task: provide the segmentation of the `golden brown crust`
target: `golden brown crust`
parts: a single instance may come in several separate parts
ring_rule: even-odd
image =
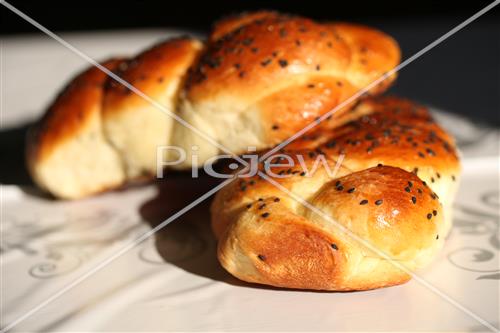
[[[103,93],[103,87],[107,80],[107,75],[99,69],[95,67],[91,67],[78,75],[71,81],[57,97],[35,127],[30,132],[30,136],[27,149],[29,165],[36,161],[40,161],[50,154],[55,147],[69,138],[71,138],[80,130],[85,127],[85,123],[96,113],[100,113]],[[123,59],[112,59],[102,63],[108,70],[114,70],[126,61]]]
[[[268,12],[256,12],[223,20],[215,26],[209,45],[188,76],[186,87],[185,103],[181,107],[181,115],[187,119],[200,119],[211,125],[205,131],[214,134],[221,144],[232,148],[235,153],[244,153],[249,145],[260,149],[270,148],[331,110],[398,64],[400,57],[399,48],[392,38],[376,30],[362,26],[343,24],[323,24],[301,17]],[[246,128],[246,141],[222,130],[230,119],[234,128]],[[370,93],[379,94],[396,78],[393,74],[381,84],[370,89]],[[334,120],[348,110],[348,106],[336,111]]]
[[[172,82],[184,76],[187,70],[195,60],[202,45],[198,40],[187,37],[181,37],[162,42],[143,52],[134,58],[125,63],[121,64],[116,74],[124,80],[145,94],[153,98],[168,89]],[[149,103],[140,96],[134,93],[125,86],[114,80],[110,79],[107,83],[104,99],[104,104],[103,113],[104,117],[120,111],[125,104],[128,107],[130,103]]]
[[[423,267],[435,256],[449,229],[449,218],[447,208],[451,203],[456,187],[460,166],[453,140],[434,122],[426,109],[409,101],[393,98],[369,98],[344,117],[345,124],[337,127],[331,122],[293,143],[281,152],[294,161],[294,166],[272,166],[267,173],[282,186],[305,199],[330,217],[390,256],[412,269]],[[338,290],[364,290],[402,283],[410,279],[407,274],[336,229],[331,222],[303,207],[279,189],[258,176],[236,180],[218,193],[212,205],[212,227],[219,241],[219,260],[230,273],[246,281],[291,288]],[[336,174],[330,175],[323,166],[310,175],[303,170],[310,170],[319,156],[323,156],[331,171],[338,161],[344,158]],[[307,168],[299,165],[301,159]],[[426,155],[420,157],[420,150]]]

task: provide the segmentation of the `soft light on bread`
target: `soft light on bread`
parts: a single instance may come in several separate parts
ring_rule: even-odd
[[[27,142],[27,160],[28,168],[33,178],[38,185],[60,198],[73,199],[95,194],[119,186],[125,181],[125,177],[120,156],[107,141],[102,132],[101,105],[103,92],[103,86],[108,76],[98,68],[94,67],[77,76],[60,94],[37,125],[31,129]],[[102,64],[107,68],[114,71],[125,60],[110,60]]]
[[[327,123],[316,131],[303,137],[281,151],[295,162],[293,166],[274,166],[269,169],[275,175],[274,180],[293,193],[303,198],[333,220],[329,220],[305,207],[259,176],[237,179],[218,193],[212,205],[212,227],[219,241],[218,256],[221,263],[231,274],[245,281],[290,288],[333,290],[364,290],[399,284],[408,280],[410,276],[336,227],[337,222],[410,269],[416,270],[428,264],[439,251],[451,225],[451,204],[457,185],[460,167],[453,140],[435,123],[425,108],[397,98],[372,98],[360,103],[349,115],[347,122],[340,126]],[[315,172],[308,173],[321,155],[329,167],[320,166]],[[342,157],[342,162],[335,175],[329,173]],[[298,163],[304,160],[306,169]]]
[[[103,103],[103,123],[106,136],[118,151],[123,159],[127,178],[134,179],[143,176],[149,177],[156,174],[157,164],[157,147],[168,145],[170,139],[172,126],[175,121],[172,117],[151,103],[118,82],[110,81],[105,93]],[[185,75],[188,69],[194,62],[202,48],[201,42],[195,39],[187,38],[177,38],[163,42],[143,52],[125,64],[116,74],[172,113],[176,112],[177,101],[179,92],[183,84]]]
[[[322,24],[305,18],[274,13],[258,12],[224,20],[215,27],[206,50],[188,77],[185,93],[181,101],[179,112],[185,120],[200,128],[234,153],[239,154],[246,152],[249,146],[263,149],[271,147],[284,140],[320,116],[331,110],[376,78],[397,65],[400,58],[399,48],[392,38],[371,28],[341,24]],[[172,143],[189,151],[194,144],[200,147],[198,153],[200,163],[219,153],[219,149],[188,129],[175,125]],[[384,83],[371,89],[371,93],[381,93],[396,77],[390,76]],[[333,118],[339,117],[350,108],[337,111]]]

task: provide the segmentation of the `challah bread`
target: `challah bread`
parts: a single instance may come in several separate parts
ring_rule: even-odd
[[[395,98],[368,98],[346,116],[347,122],[340,126],[326,123],[315,132],[299,139],[271,158],[271,162],[284,164],[268,166],[266,172],[262,163],[260,169],[285,188],[304,199],[332,219],[307,208],[276,187],[258,176],[237,179],[217,193],[211,208],[213,230],[218,240],[218,258],[225,269],[236,277],[246,281],[288,288],[328,290],[364,290],[405,283],[411,276],[339,229],[334,223],[338,223],[411,270],[422,268],[437,254],[450,227],[450,204],[453,198],[460,170],[457,154],[453,141],[431,118],[427,110],[408,101]],[[332,174],[338,161],[342,161],[336,173]],[[320,157],[324,158],[324,164],[316,164]],[[291,157],[292,163],[283,156]]]
[[[344,24],[321,24],[305,18],[274,13],[259,12],[225,20],[215,27],[206,50],[190,72],[179,107],[180,116],[190,123],[206,132],[234,153],[239,154],[246,152],[249,146],[264,149],[274,146],[305,126],[316,118],[331,110],[375,79],[397,65],[400,58],[400,51],[395,41],[387,35],[370,28]],[[172,143],[190,152],[191,146],[198,146],[197,155],[200,163],[220,153],[216,147],[188,129],[175,125]],[[391,75],[383,84],[372,88],[370,92],[374,94],[382,92],[395,77]],[[334,120],[349,108],[335,112]],[[189,165],[189,160],[179,168]]]
[[[167,145],[170,139],[172,126],[175,120],[159,108],[116,81],[109,81],[103,100],[103,123],[106,136],[118,151],[123,159],[127,178],[132,179],[144,176],[149,177],[156,174],[157,164],[157,147]],[[183,83],[185,75],[188,69],[194,62],[202,48],[202,43],[196,39],[188,38],[177,38],[163,42],[143,52],[127,63],[117,74],[126,81],[169,111],[175,113],[178,95]]]
[[[33,178],[38,185],[58,197],[68,199],[74,199],[97,193],[121,185],[125,179],[121,160],[119,156],[103,135],[101,113],[101,106],[104,84],[108,76],[97,68],[93,67],[78,75],[55,100],[39,123],[30,130],[27,142],[27,160],[28,168]],[[124,60],[110,60],[103,64],[106,68],[113,70],[124,64]]]

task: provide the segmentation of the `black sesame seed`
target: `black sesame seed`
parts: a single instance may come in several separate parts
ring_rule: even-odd
[[[362,205],[364,205],[368,203],[368,200],[364,199],[362,200],[361,200],[359,204]]]
[[[334,250],[338,250],[338,246],[337,245],[332,243],[331,246]]]
[[[252,53],[258,53],[259,52],[259,48],[255,47],[252,47],[251,50]]]
[[[451,177],[453,182],[454,180],[455,182],[456,178],[453,174]]]
[[[414,184],[410,181],[408,181],[408,186],[411,188],[413,185]]]
[[[418,188],[417,190],[419,194],[422,194],[422,189]]]
[[[263,198],[259,198],[258,201],[263,201]]]
[[[242,72],[239,72],[238,76],[241,78],[245,77],[246,73],[244,71],[240,71]]]
[[[284,67],[288,66],[288,61],[284,59],[280,59],[279,61],[279,65],[284,68]]]
[[[249,204],[245,207],[247,207],[247,209],[251,208],[252,204]]]
[[[353,193],[355,190],[355,188],[353,187],[347,190],[348,193]]]
[[[409,193],[411,191],[410,187],[405,187],[405,191]]]
[[[425,156],[422,152],[418,152],[418,156],[422,158],[425,158]]]
[[[275,197],[274,202],[279,202],[280,200],[280,198],[276,198]]]
[[[270,64],[272,60],[273,59],[267,59],[263,61],[262,60],[261,65],[264,67]]]
[[[431,219],[433,215],[430,213],[427,214],[427,219],[430,220]]]
[[[416,204],[417,199],[415,198],[417,197],[413,196],[411,198],[413,204]]]
[[[267,205],[265,203],[258,206],[259,211],[260,210],[262,209]]]
[[[437,235],[436,238],[437,241],[439,239],[439,235]]]
[[[277,125],[273,125],[272,128],[272,130],[278,130],[279,128],[279,126]]]
[[[341,181],[337,180],[335,184],[336,188],[337,187],[341,184]]]
[[[375,202],[376,205],[381,205],[383,202],[383,200],[381,199],[377,200]]]
[[[300,40],[296,40],[295,43],[297,46],[301,46],[301,41]]]
[[[313,88],[316,86],[313,84],[308,84],[307,87],[309,88]]]
[[[301,176],[305,176],[306,173],[305,172],[301,172],[300,175]]]
[[[437,178],[441,178],[441,176],[439,172],[436,173]]]
[[[341,185],[337,187],[336,188],[337,191],[341,191],[345,188]]]
[[[266,218],[271,214],[267,212],[265,214],[264,212],[261,216],[261,217]]]
[[[319,64],[317,65],[316,66],[316,70],[319,71],[320,71],[321,68]]]
[[[433,210],[432,213],[435,217],[437,215],[437,211],[435,210]]]
[[[435,181],[434,177],[431,177],[431,182],[434,183]]]
[[[266,257],[263,255],[260,254],[257,256],[259,260],[263,261],[266,260]]]

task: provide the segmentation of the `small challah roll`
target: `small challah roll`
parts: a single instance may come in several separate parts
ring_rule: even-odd
[[[109,81],[104,97],[103,106],[103,121],[105,134],[119,152],[123,159],[127,178],[134,179],[144,176],[149,177],[156,174],[157,168],[157,148],[168,145],[171,134],[172,125],[175,121],[170,115],[121,84],[115,81]],[[185,74],[196,58],[202,47],[201,42],[195,39],[187,38],[178,38],[163,42],[140,54],[126,64],[117,74],[126,81],[170,112],[175,113],[179,91],[183,85]]]
[[[397,43],[390,37],[371,28],[342,24],[321,24],[305,18],[274,13],[258,12],[224,20],[215,27],[206,50],[189,75],[183,97],[180,102],[180,115],[186,120],[199,128],[236,154],[246,152],[249,146],[264,149],[274,146],[319,117],[332,109],[399,63],[400,53]],[[177,146],[183,147],[189,152],[192,146],[198,146],[199,163],[219,153],[219,149],[188,129],[175,125],[172,142]],[[381,93],[395,77],[391,76],[383,84],[372,88],[371,93]],[[349,108],[335,113],[334,120]]]
[[[27,158],[28,168],[33,178],[38,185],[60,198],[71,199],[79,198],[120,186],[124,182],[125,178],[120,157],[107,141],[102,132],[101,105],[104,84],[108,76],[97,68],[94,67],[77,76],[60,94],[37,125],[30,130],[27,142]],[[112,71],[125,62],[121,60],[110,60],[102,64]]]
[[[451,219],[450,207],[455,193],[460,166],[453,140],[435,123],[425,108],[397,98],[379,98],[365,100],[343,118],[345,124],[337,126],[334,121],[322,125],[318,130],[301,138],[267,160],[275,164],[264,168],[266,160],[260,166],[260,170],[289,191],[303,198],[321,212],[311,210],[259,176],[236,179],[217,194],[211,209],[213,230],[219,240],[218,257],[222,265],[233,275],[246,281],[288,288],[328,290],[364,290],[400,284],[408,280],[410,276],[385,258],[342,231],[336,224],[339,224],[412,271],[424,267],[436,256],[450,227]]]

